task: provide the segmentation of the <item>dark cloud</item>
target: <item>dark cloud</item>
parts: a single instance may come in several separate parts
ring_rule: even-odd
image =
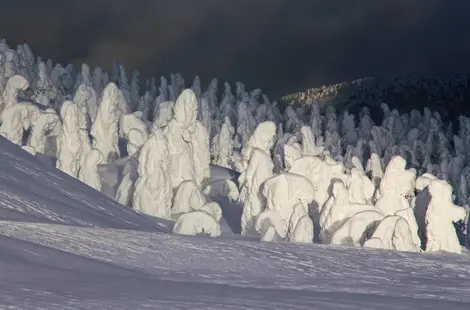
[[[200,74],[205,83],[215,76],[224,81],[242,81],[251,88],[259,87],[274,96],[314,86],[366,76],[396,74],[407,72],[469,72],[470,41],[467,37],[469,3],[462,1],[455,2],[427,0],[360,0],[321,1],[317,0],[100,0],[16,0],[12,1],[0,1],[0,36],[7,38],[12,46],[27,41],[36,54],[61,62],[86,63],[109,68],[113,60],[120,62],[129,70],[138,69],[146,76],[167,75],[171,72],[181,72],[189,83],[195,74]]]

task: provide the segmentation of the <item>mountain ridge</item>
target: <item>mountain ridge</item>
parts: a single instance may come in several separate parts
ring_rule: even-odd
[[[279,99],[280,103],[297,106],[309,106],[313,101],[317,101],[320,107],[324,108],[328,105],[333,105],[341,110],[347,110],[351,113],[359,113],[359,108],[365,105],[371,108],[378,107],[384,102],[401,112],[409,112],[413,109],[421,110],[425,107],[440,113],[443,118],[452,121],[456,121],[459,115],[469,115],[470,111],[465,110],[465,102],[470,101],[470,74],[433,74],[410,73],[402,75],[383,77],[369,77],[361,78],[350,81],[310,88],[306,90],[285,95]]]

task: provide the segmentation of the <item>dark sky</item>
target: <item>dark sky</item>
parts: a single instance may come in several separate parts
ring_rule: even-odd
[[[12,46],[27,41],[35,54],[61,62],[87,63],[108,68],[113,60],[122,63],[129,72],[137,68],[146,76],[168,75],[172,72],[181,72],[188,83],[199,73],[205,86],[213,76],[222,81],[242,81],[250,88],[259,87],[273,97],[315,86],[367,76],[398,74],[408,72],[470,72],[470,1],[418,0],[200,0],[0,0],[0,37],[5,37]]]

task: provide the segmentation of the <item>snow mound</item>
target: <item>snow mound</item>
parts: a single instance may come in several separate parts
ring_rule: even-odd
[[[220,236],[221,232],[220,227],[217,221],[212,215],[207,212],[200,210],[202,211],[194,211],[183,214],[179,216],[173,228],[173,232],[177,234],[188,235],[208,235],[212,237]]]

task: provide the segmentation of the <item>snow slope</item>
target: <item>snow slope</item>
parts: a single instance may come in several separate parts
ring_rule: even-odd
[[[379,309],[441,309],[446,306],[452,309],[467,309],[470,305],[470,279],[469,260],[465,256],[412,254],[408,253],[350,249],[331,246],[255,243],[255,242],[180,236],[167,234],[31,223],[3,222],[0,226],[1,240],[0,304],[17,306],[21,308],[43,307],[47,308],[118,309],[158,308],[165,309]]]
[[[81,226],[92,226],[105,228],[128,229],[135,229],[149,231],[171,231],[170,223],[160,219],[153,218],[138,214],[131,209],[122,206],[113,200],[108,198],[77,180],[24,151],[4,138],[0,136],[0,219],[5,220],[50,223],[56,223]]]
[[[0,137],[0,274],[0,308],[14,307],[22,309],[279,309],[439,309],[470,309],[470,259],[465,255],[436,255],[381,251],[317,245],[299,245],[284,243],[263,243],[238,236],[214,238],[180,236],[162,233],[171,229],[169,222],[140,215],[62,173]]]

